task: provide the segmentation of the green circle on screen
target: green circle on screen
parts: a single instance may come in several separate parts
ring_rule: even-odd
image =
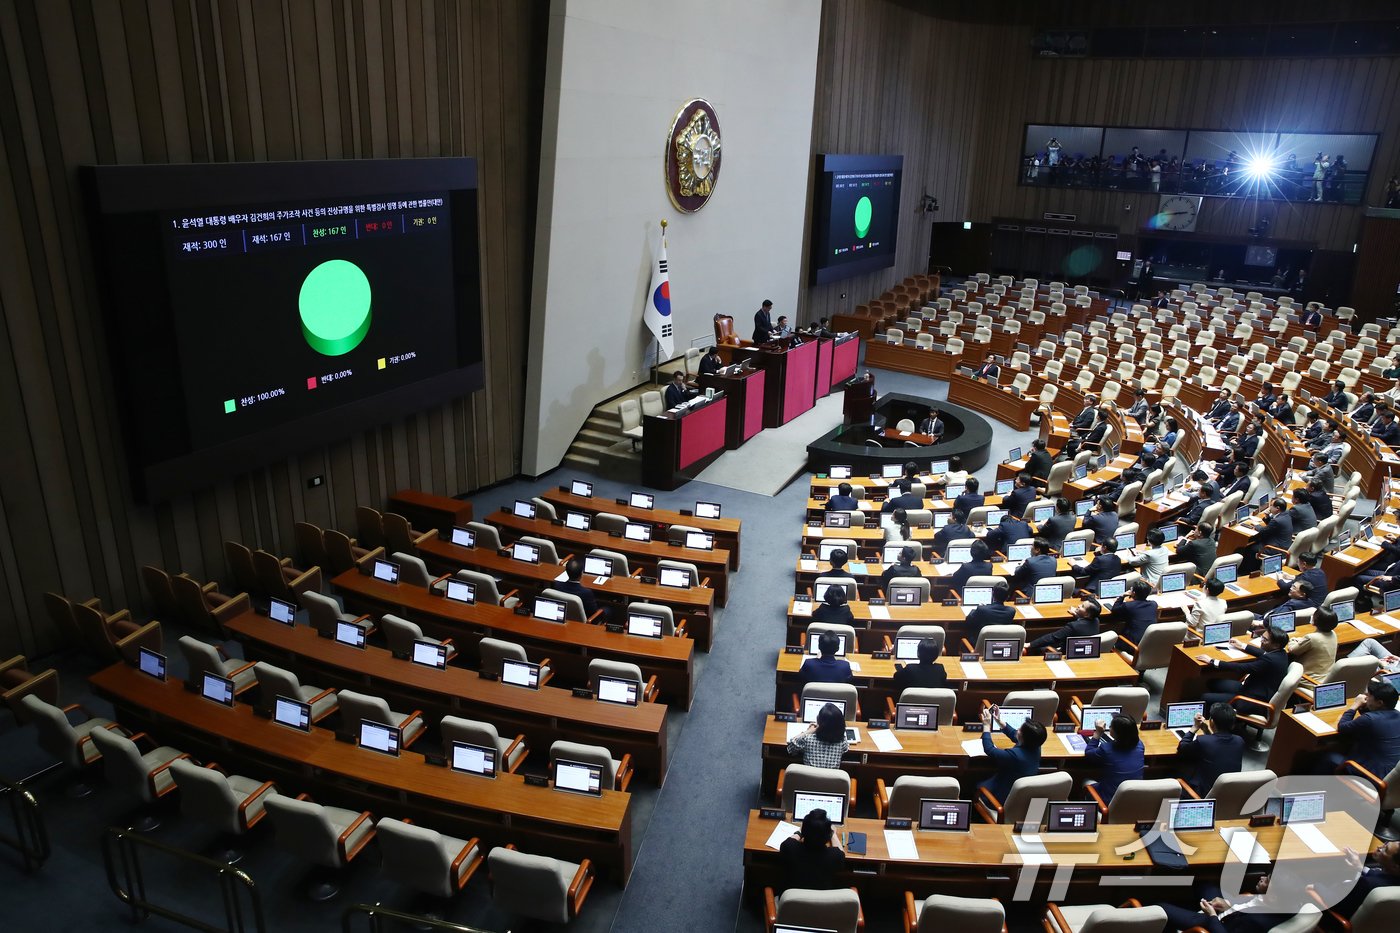
[[[333,259],[322,263],[311,270],[302,283],[298,300],[303,335],[309,345],[319,353],[329,356],[342,355],[356,348],[367,334],[371,323],[371,288],[367,277],[359,267],[347,260]]]
[[[869,231],[873,213],[872,201],[866,196],[862,196],[857,203],[854,213],[855,232],[858,238],[865,238]]]

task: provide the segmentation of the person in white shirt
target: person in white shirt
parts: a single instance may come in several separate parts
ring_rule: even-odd
[[[1206,625],[1220,621],[1228,612],[1228,606],[1222,595],[1226,585],[1214,576],[1205,582],[1203,594],[1187,609],[1187,623],[1198,631],[1203,631]]]
[[[1147,532],[1146,538],[1149,549],[1143,553],[1133,556],[1124,561],[1125,565],[1137,568],[1142,579],[1150,585],[1156,587],[1170,560],[1170,555],[1164,546],[1165,540],[1162,532],[1155,528]]]

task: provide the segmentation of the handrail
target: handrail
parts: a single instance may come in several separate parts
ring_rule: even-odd
[[[15,837],[0,834],[0,843],[12,848],[20,853],[25,871],[30,872],[42,866],[52,853],[45,824],[36,798],[28,791],[23,782],[13,783],[0,778],[0,793],[8,797],[11,812],[16,828]]]
[[[478,928],[458,924],[447,920],[408,913],[384,907],[378,904],[355,904],[346,908],[342,914],[341,933],[354,933],[354,921],[357,916],[363,915],[369,918],[368,933],[380,933],[384,929],[381,918],[396,922],[392,929],[397,929],[403,926],[412,925],[420,929],[447,931],[447,933],[489,933]]]
[[[108,827],[102,838],[103,857],[110,890],[121,900],[130,906],[133,922],[143,920],[154,914],[206,933],[241,933],[250,929],[245,922],[251,918],[255,933],[266,933],[267,929],[261,898],[255,883],[247,874],[231,865],[162,843],[148,837],[120,827]],[[225,925],[217,926],[153,902],[147,899],[140,855],[143,850],[152,850],[162,855],[209,870],[217,874],[220,897],[224,909]],[[247,905],[240,895],[240,888],[247,892]]]

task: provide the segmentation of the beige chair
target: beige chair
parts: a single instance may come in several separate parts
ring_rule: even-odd
[[[501,549],[502,545],[498,531],[494,526],[484,522],[470,521],[465,526],[474,532],[476,547],[497,551]]]
[[[1400,916],[1400,887],[1391,886],[1376,888],[1370,891],[1351,919],[1349,933],[1391,933],[1395,928],[1396,919]],[[1347,929],[1345,925],[1339,925],[1341,929]]]
[[[483,637],[478,644],[478,650],[480,657],[480,672],[488,676],[500,678],[503,660],[526,662],[530,661],[524,648],[519,644],[489,637]],[[549,657],[540,660],[539,686],[544,687],[552,676]]]
[[[292,672],[265,662],[256,662],[255,667],[259,689],[259,707],[266,711],[274,710],[276,698],[280,696],[307,704],[311,709],[311,723],[318,723],[339,709],[336,689],[302,685],[296,675]]]
[[[454,575],[459,579],[470,583],[474,586],[476,602],[497,605],[512,609],[519,601],[516,590],[510,590],[504,594],[499,591],[496,581],[492,576],[478,571],[464,569],[459,571]]]
[[[211,645],[189,636],[182,636],[177,642],[189,668],[188,681],[198,686],[202,681],[202,675],[206,673],[233,680],[235,695],[240,695],[256,685],[257,680],[254,662],[227,658],[222,647]]]
[[[191,627],[213,633],[224,633],[223,619],[248,608],[246,593],[232,598],[218,591],[216,581],[202,585],[184,574],[168,578],[176,608],[173,618]]]
[[[421,627],[410,621],[390,613],[385,613],[380,618],[380,626],[390,650],[395,657],[402,659],[412,658],[415,642],[424,641],[448,647],[448,659],[456,656],[456,650],[451,639],[437,639],[424,636]]]
[[[220,848],[212,857],[229,864],[236,864],[243,856],[235,843],[264,818],[266,799],[277,794],[275,783],[226,773],[214,766],[201,767],[186,757],[171,761],[170,769],[179,791],[181,810],[185,817],[215,828],[225,837]]]
[[[511,845],[492,849],[487,859],[495,906],[505,912],[558,924],[566,924],[577,916],[592,885],[594,876],[589,859],[577,864],[543,856],[519,852]]]
[[[325,532],[321,527],[309,522],[301,521],[293,524],[293,537],[296,559],[302,566],[316,566],[329,567],[330,563],[325,542]]]
[[[807,683],[801,689],[799,697],[794,706],[794,711],[801,712],[808,700],[816,700],[835,701],[844,708],[844,719],[849,722],[863,719],[856,688],[852,684],[829,683]]]
[[[1346,682],[1346,697],[1353,698],[1364,692],[1379,668],[1379,659],[1368,655],[1356,658],[1344,657],[1337,658],[1333,665],[1323,677],[1315,681],[1305,675],[1294,695],[1309,703],[1313,702],[1313,688],[1319,684]]]
[[[160,653],[163,647],[160,621],[152,621],[141,626],[134,622],[126,609],[109,615],[102,609],[99,600],[93,599],[83,603],[75,603],[55,594],[45,593],[46,602],[54,601],[50,608],[50,616],[55,615],[55,610],[68,620],[60,630],[70,639],[68,643],[105,664],[120,661],[135,665],[141,646]]]
[[[998,639],[1020,638],[1024,646],[1026,638],[1026,632],[1024,627],[1020,625],[1010,624],[1006,625],[985,625],[978,634],[975,645],[970,643],[964,638],[962,642],[964,651],[975,651],[979,657],[983,655],[985,643],[989,638]]]
[[[179,759],[189,758],[188,754],[167,746],[157,746],[143,733],[128,737],[112,729],[95,729],[88,734],[102,757],[104,774],[108,782],[146,807],[130,825],[141,832],[151,832],[160,825],[160,820],[150,808],[161,798],[176,789],[175,779],[170,769],[172,763]],[[136,743],[144,739],[150,750],[143,753]]]
[[[551,770],[556,760],[568,760],[597,766],[602,769],[602,788],[623,792],[627,790],[633,775],[630,754],[624,754],[621,760],[613,759],[611,753],[606,747],[573,742],[564,740],[556,740],[550,747],[549,757]]]
[[[941,657],[946,641],[946,629],[939,625],[901,625],[897,630],[893,640],[885,635],[885,649],[893,652],[899,639],[914,638],[920,641],[927,640],[934,641]]]
[[[846,794],[849,801],[855,801],[856,781],[843,770],[808,766],[793,762],[780,771],[777,787],[777,795],[785,812],[793,812],[796,792]]]
[[[1060,702],[1060,696],[1056,691],[1048,689],[1025,690],[1009,691],[999,705],[1007,708],[1028,707],[1032,710],[1031,718],[1045,726],[1048,733],[1052,730]]]
[[[1073,786],[1073,778],[1067,772],[1058,771],[1019,778],[1015,781],[1004,803],[986,788],[978,788],[975,807],[984,820],[990,823],[1013,825],[1024,821],[1027,811],[1035,800],[1066,800]]]
[[[1249,712],[1238,712],[1238,722],[1246,727],[1255,729],[1258,736],[1252,750],[1263,751],[1267,749],[1263,734],[1265,730],[1276,728],[1285,706],[1302,679],[1303,668],[1300,662],[1291,662],[1277,690],[1270,701],[1266,702],[1238,695],[1232,701],[1244,705]]]
[[[451,761],[453,742],[461,742],[497,750],[498,770],[513,773],[525,759],[528,753],[528,746],[524,735],[520,734],[511,739],[502,737],[494,725],[487,722],[452,716],[442,718],[440,725],[444,754]]]
[[[523,543],[530,544],[538,548],[540,564],[557,565],[561,563],[555,542],[545,538],[529,535],[522,535],[519,540]]]
[[[1170,660],[1172,648],[1183,643],[1189,630],[1185,622],[1159,622],[1148,626],[1139,645],[1135,645],[1120,634],[1116,650],[1141,674],[1145,676],[1147,672],[1165,670]]]
[[[663,570],[678,570],[686,573],[690,580],[690,587],[709,587],[710,583],[709,578],[702,578],[696,564],[689,562],[666,559],[657,560],[658,578]]]
[[[382,857],[382,869],[386,877],[431,897],[444,900],[449,899],[462,889],[485,860],[478,838],[463,840],[405,821],[385,818],[376,824],[377,838]]]
[[[1278,775],[1271,770],[1263,769],[1221,774],[1215,781],[1205,798],[1216,800],[1216,817],[1218,821],[1244,819],[1262,809],[1268,797],[1276,794],[1275,784]],[[1185,796],[1194,799],[1202,799],[1183,781],[1179,781]]]
[[[1005,926],[1005,909],[996,898],[972,898],[940,894],[931,895],[918,902],[911,891],[905,891],[904,930],[908,933],[1003,933]]]
[[[1162,809],[1166,802],[1180,799],[1181,786],[1177,779],[1170,778],[1152,780],[1126,780],[1121,783],[1111,800],[1105,804],[1094,783],[1086,783],[1085,788],[1098,807],[1102,821],[1108,823],[1134,823],[1142,821],[1156,821],[1163,815]]]
[[[604,676],[635,682],[638,686],[638,695],[642,702],[655,702],[657,698],[656,675],[645,678],[639,666],[633,663],[616,661],[600,658],[595,658],[589,661],[587,672],[589,688],[596,696],[599,688],[599,678]]]
[[[141,579],[150,601],[150,610],[158,617],[169,619],[177,618],[179,613],[171,586],[171,577],[161,568],[151,565],[143,565],[140,569]]]
[[[661,634],[666,637],[684,633],[683,626],[679,626],[675,623],[673,609],[669,606],[657,603],[643,602],[633,602],[628,607],[628,613],[635,613],[662,620]]]
[[[282,794],[266,798],[265,807],[276,832],[276,842],[279,847],[330,872],[317,872],[306,892],[312,900],[325,901],[335,897],[339,890],[338,874],[363,851],[376,834],[374,819],[369,811],[356,811],[313,803],[305,793],[293,798]]]
[[[32,694],[20,697],[19,704],[24,709],[26,718],[34,723],[37,741],[40,748],[79,775],[88,767],[101,759],[101,750],[92,740],[92,732],[106,730],[120,730],[120,726],[108,719],[94,716],[78,705],[60,708]],[[93,789],[79,779],[68,785],[68,795],[75,797],[87,796]],[[75,723],[70,721],[69,716],[74,710],[83,713],[85,718]]]
[[[1150,692],[1144,687],[1099,687],[1088,704],[1084,704],[1077,695],[1072,697],[1070,711],[1076,722],[1080,722],[1080,712],[1086,705],[1090,707],[1117,706],[1122,708],[1123,713],[1139,723],[1145,721]],[[1083,724],[1083,728],[1093,728],[1093,724]]]
[[[888,719],[894,720],[897,710],[897,703],[921,705],[936,705],[938,709],[938,721],[941,728],[956,723],[957,694],[954,690],[947,688],[923,688],[911,687],[903,690],[897,700],[891,696],[886,698]]]
[[[622,434],[630,439],[634,450],[638,448],[644,433],[641,411],[638,401],[634,399],[625,399],[620,402],[617,411]]]
[[[565,620],[577,622],[595,622],[602,616],[603,612],[601,608],[596,610],[593,617],[588,617],[582,597],[573,593],[569,593],[550,587],[546,587],[539,592],[541,598],[553,600],[563,604],[565,608]]]
[[[624,577],[630,575],[629,562],[627,556],[619,552],[601,548],[594,548],[589,551],[587,556],[599,557],[608,560],[612,569],[612,577]]]
[[[1043,924],[1045,933],[1163,933],[1167,920],[1166,912],[1159,906],[1140,906],[1136,900],[1131,900],[1121,907],[1103,904],[1064,906],[1052,903],[1048,904]]]
[[[958,799],[961,793],[958,781],[955,777],[932,777],[913,775],[904,775],[897,778],[892,786],[887,788],[882,777],[876,780],[875,805],[877,818],[907,818],[918,822],[921,799]]]
[[[333,576],[344,573],[383,555],[383,548],[365,548],[358,546],[355,540],[342,532],[332,529],[325,529],[322,536],[328,569]]]
[[[360,625],[367,621],[368,616],[358,615],[342,611],[339,604],[333,599],[316,592],[308,590],[302,593],[299,598],[300,604],[307,612],[310,625],[321,637],[334,638],[338,622],[352,622]]]
[[[772,933],[778,926],[829,930],[835,933],[855,933],[864,928],[864,919],[858,894],[855,889],[818,890],[790,888],[777,897],[772,888],[765,888],[765,933]]]
[[[381,698],[348,690],[339,690],[338,697],[341,714],[341,732],[358,736],[361,722],[365,720],[399,728],[401,735],[400,748],[405,749],[411,747],[424,732],[426,727],[420,710],[404,713],[391,710],[386,702]]]
[[[420,587],[428,587],[432,582],[433,578],[422,559],[410,553],[399,551],[390,553],[389,559],[400,566],[399,583],[404,585]]]

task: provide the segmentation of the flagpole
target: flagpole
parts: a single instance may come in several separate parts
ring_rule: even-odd
[[[659,374],[661,346],[659,336],[654,335],[655,350],[653,372],[653,383],[659,383]],[[665,249],[665,233],[668,222],[664,217],[660,221],[662,240],[662,248]],[[656,262],[655,256],[652,262]]]

